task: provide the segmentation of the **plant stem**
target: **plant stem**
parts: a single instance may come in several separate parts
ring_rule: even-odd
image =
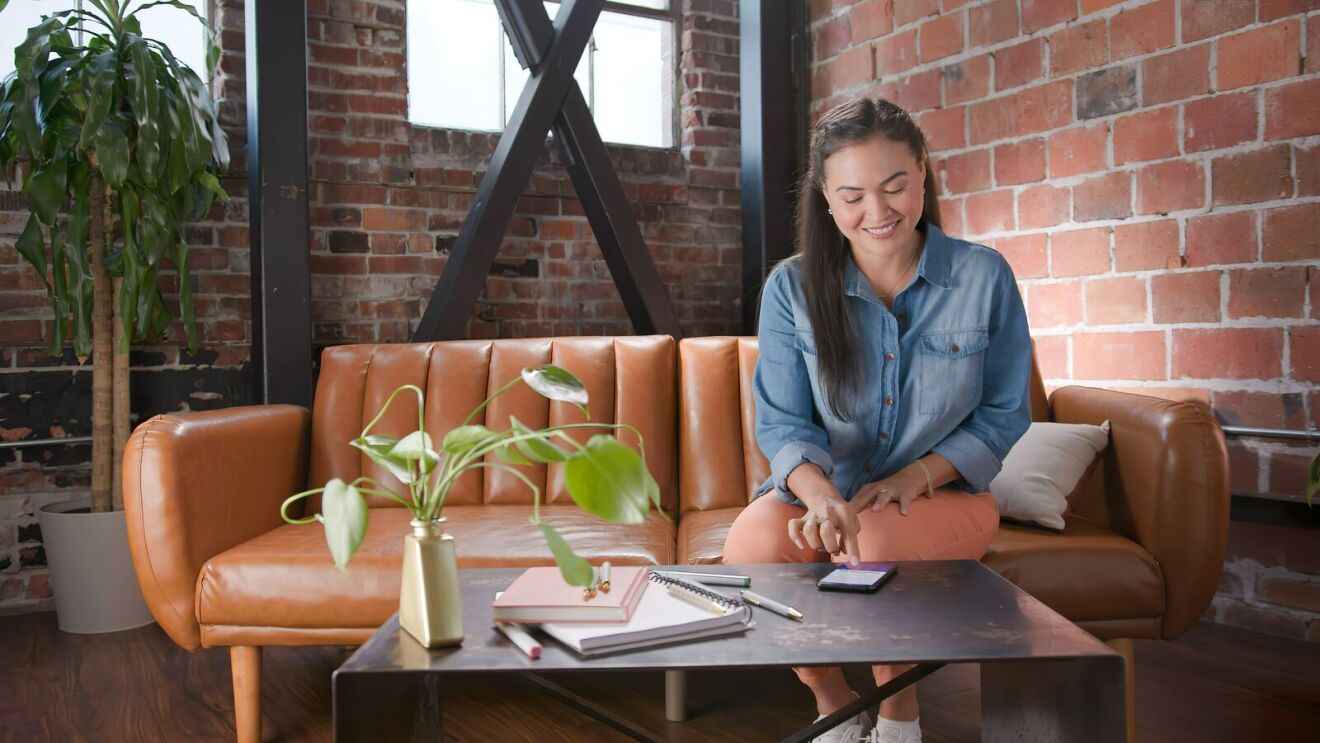
[[[98,513],[112,510],[113,450],[112,405],[113,396],[112,285],[105,266],[106,236],[109,208],[100,178],[93,175],[91,185],[90,267],[93,279],[93,366],[91,511]],[[57,318],[55,322],[63,322],[63,318]]]
[[[112,384],[113,450],[112,465],[113,473],[112,502],[114,510],[123,510],[122,469],[123,451],[131,431],[130,418],[129,351],[123,324],[120,302],[120,290],[123,280],[118,278],[113,280],[112,313],[113,334],[112,347]]]
[[[507,383],[487,398],[475,408],[460,425],[467,426],[475,416],[488,405],[491,401],[522,381],[521,375]]]

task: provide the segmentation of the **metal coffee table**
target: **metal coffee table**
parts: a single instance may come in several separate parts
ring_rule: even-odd
[[[755,627],[746,634],[583,659],[546,637],[543,657],[532,661],[492,628],[490,604],[495,593],[514,581],[522,569],[460,569],[466,638],[462,647],[428,651],[401,630],[393,616],[333,674],[333,723],[336,741],[442,740],[444,685],[461,681],[462,674],[504,672],[523,674],[558,698],[639,741],[663,739],[556,684],[548,678],[559,672],[615,672],[666,671],[670,691],[681,690],[681,670],[894,663],[916,665],[884,686],[863,693],[855,703],[783,740],[804,742],[949,663],[980,663],[982,684],[981,725],[982,741],[1121,741],[1125,740],[1124,669],[1122,656],[976,561],[902,562],[895,577],[876,594],[819,592],[814,582],[832,568],[827,564],[700,566],[701,571],[751,575],[753,589],[804,611],[800,623],[754,608]]]

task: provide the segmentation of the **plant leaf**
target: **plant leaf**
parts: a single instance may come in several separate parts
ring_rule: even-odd
[[[336,478],[327,483],[322,494],[322,520],[329,549],[336,568],[344,572],[348,562],[361,545],[366,532],[368,521],[368,510],[365,500],[357,488]]]
[[[388,452],[388,456],[392,459],[401,459],[413,461],[419,461],[423,472],[428,473],[432,471],[438,463],[440,458],[438,453],[433,450],[433,443],[431,437],[423,431],[414,431],[398,441]]]
[[[388,453],[393,447],[395,442],[391,440],[388,445],[381,443],[372,444],[368,439],[373,437],[360,437],[349,443],[360,450],[374,462],[388,470],[397,480],[406,485],[411,484],[415,479],[414,474],[409,467],[409,460],[392,456]]]
[[[1316,493],[1320,491],[1320,450],[1313,459],[1309,467],[1308,474],[1309,474],[1306,489],[1307,506],[1312,506],[1312,500]]]
[[[540,435],[536,438],[516,442],[517,449],[526,457],[535,462],[545,463],[566,461],[569,457],[568,453],[551,443],[547,436]],[[531,429],[511,415],[511,429],[515,436],[520,436],[542,433]]]
[[[120,188],[128,177],[129,157],[128,135],[129,128],[121,114],[116,114],[105,119],[95,136],[94,141],[100,172],[106,184],[115,189]]]
[[[460,455],[499,436],[484,425],[464,425],[450,430],[442,440],[442,451],[454,455]]]
[[[584,385],[573,375],[560,367],[552,365],[545,365],[537,368],[524,368],[521,372],[522,379],[537,392],[548,399],[571,403],[587,414],[588,394]]]
[[[36,215],[30,214],[25,227],[15,245],[17,250],[37,271],[50,290],[47,275],[47,258],[45,250],[44,237]]]
[[[146,42],[138,34],[125,34],[123,43],[129,53],[131,62],[124,66],[129,78],[130,92],[128,99],[137,124],[136,159],[143,181],[149,187],[155,187],[160,171],[161,162],[161,151],[159,117],[159,91],[157,86],[155,65]]]
[[[539,527],[547,544],[551,551],[565,581],[571,585],[586,587],[590,585],[594,577],[594,572],[589,562],[576,554],[564,538],[550,525],[543,523],[538,523]]]
[[[83,80],[88,103],[88,109],[80,132],[79,147],[84,150],[93,145],[96,133],[110,111],[114,98],[114,89],[117,73],[114,54],[110,51],[94,56],[90,61]]]
[[[26,183],[26,190],[31,199],[33,210],[41,221],[47,225],[53,225],[58,217],[60,209],[65,199],[67,188],[67,161],[63,158],[58,158],[45,167],[34,171]]]
[[[606,520],[622,523],[641,523],[645,521],[653,489],[658,490],[658,486],[637,453],[610,436],[596,435],[591,438],[584,449],[568,460],[565,465],[565,484],[572,498],[583,510]]]

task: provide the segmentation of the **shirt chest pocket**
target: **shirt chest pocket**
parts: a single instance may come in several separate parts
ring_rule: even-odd
[[[928,415],[942,415],[953,409],[964,407],[970,409],[979,403],[982,390],[982,379],[985,355],[988,344],[988,329],[979,329],[926,332],[921,336],[919,350],[920,370],[918,392],[920,413]]]

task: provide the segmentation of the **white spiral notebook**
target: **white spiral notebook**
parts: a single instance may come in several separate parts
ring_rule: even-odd
[[[540,624],[540,630],[577,652],[586,656],[688,641],[743,632],[752,626],[752,612],[740,599],[724,595],[694,582],[651,573],[641,599],[627,624]]]

